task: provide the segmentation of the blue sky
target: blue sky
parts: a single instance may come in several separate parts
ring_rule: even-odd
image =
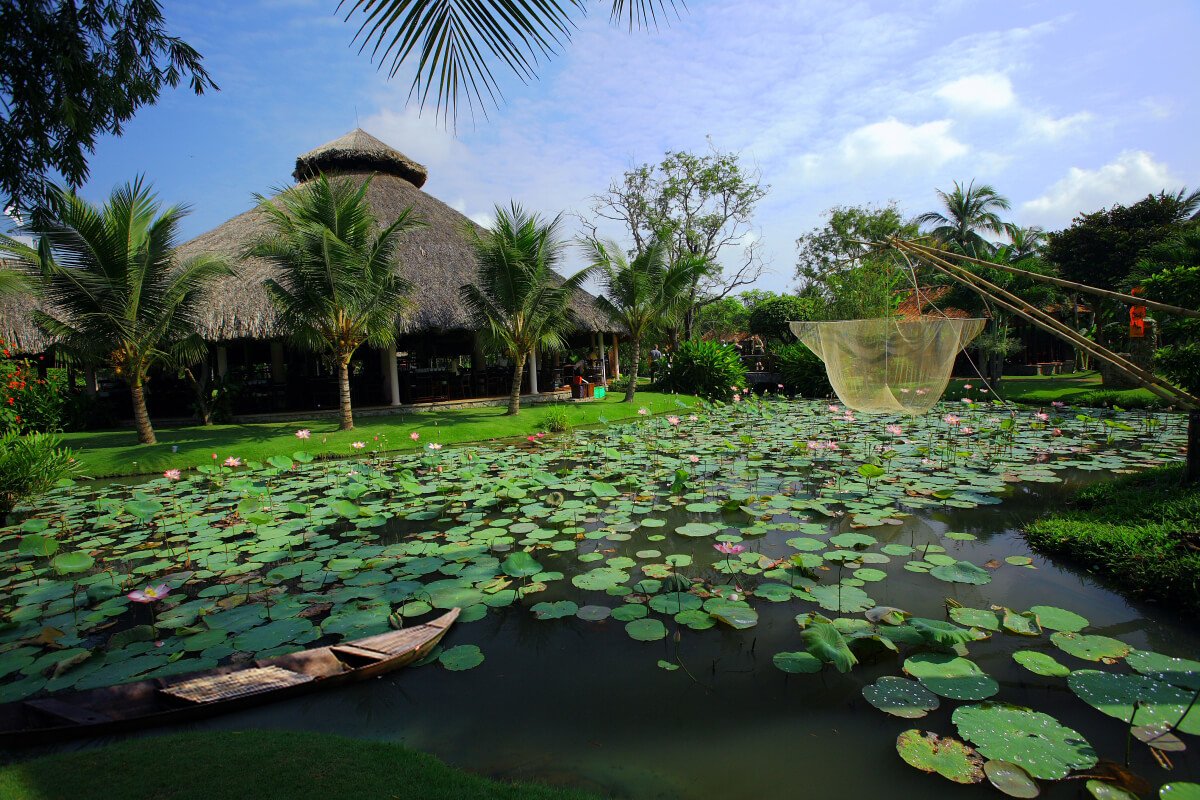
[[[973,179],[991,183],[1013,202],[1012,220],[1061,228],[1075,215],[1166,188],[1200,187],[1200,110],[1196,102],[1194,46],[1200,39],[1200,4],[1192,0],[1142,2],[978,2],[971,0],[900,2],[691,1],[682,17],[661,30],[631,34],[607,24],[607,3],[596,4],[562,55],[544,67],[536,83],[504,82],[507,102],[484,119],[462,114],[455,134],[405,102],[411,73],[404,69],[390,82],[351,43],[356,27],[335,14],[336,0],[164,2],[168,28],[198,49],[221,91],[197,98],[182,88],[165,93],[157,106],[141,110],[121,137],[100,140],[83,195],[100,202],[113,186],[143,172],[166,201],[192,204],[183,231],[189,239],[251,206],[252,194],[288,184],[296,155],[360,126],[429,168],[426,191],[481,222],[495,204],[515,200],[544,213],[587,212],[587,199],[633,163],[657,162],[666,150],[704,150],[707,140],[757,166],[771,191],[759,206],[755,227],[771,269],[758,286],[779,291],[794,286],[795,239],[819,223],[830,206],[896,200],[909,215],[935,207],[934,189]]]

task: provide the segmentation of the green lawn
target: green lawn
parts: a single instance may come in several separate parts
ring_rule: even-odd
[[[611,421],[633,418],[642,407],[654,414],[683,411],[676,401],[692,406],[698,401],[697,397],[639,391],[634,404],[624,404],[622,391],[589,403],[547,403],[523,408],[516,417],[505,416],[504,406],[424,413],[356,418],[354,432],[337,432],[337,419],[301,420],[273,423],[156,428],[158,445],[140,446],[132,428],[62,434],[63,444],[78,451],[85,476],[96,478],[161,473],[168,469],[187,469],[213,463],[214,452],[221,462],[228,457],[259,461],[278,454],[288,455],[300,449],[316,455],[346,456],[387,451],[414,451],[431,443],[447,444],[524,437],[547,429],[547,419],[555,410],[564,411],[573,427],[596,425],[601,415]],[[295,432],[309,428],[312,438],[299,441]],[[363,450],[351,449],[352,442],[364,442]],[[409,437],[415,431],[421,437],[415,442]]]
[[[430,756],[393,744],[310,733],[263,731],[201,732],[125,741],[101,748],[49,756],[0,768],[0,800],[215,800],[219,798],[253,798],[257,800],[297,800],[301,798],[331,798],[427,800],[595,800],[595,796],[533,784],[501,783],[459,771]]]
[[[1098,371],[1085,372],[1048,376],[1005,377],[995,388],[1000,397],[1011,402],[1038,405],[1047,405],[1055,400],[1076,406],[1087,406],[1116,405],[1126,408],[1136,408],[1164,406],[1169,404],[1146,389],[1120,390],[1104,390]],[[950,382],[945,397],[955,401],[966,394],[978,398],[982,381],[954,379]],[[967,392],[963,387],[968,383],[974,388]]]
[[[1166,601],[1184,613],[1200,613],[1200,485],[1180,486],[1181,467],[1165,467],[1086,487],[1075,497],[1073,509],[1056,513],[1032,524],[1026,532],[1027,540],[1038,550],[1071,558],[1108,580],[1125,587],[1134,594]]]

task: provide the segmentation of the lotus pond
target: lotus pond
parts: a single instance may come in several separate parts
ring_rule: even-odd
[[[501,446],[426,450],[424,455],[317,463],[307,453],[131,485],[65,485],[0,534],[4,621],[0,631],[0,701],[178,673],[382,632],[460,606],[460,622],[425,664],[374,681],[211,720],[208,728],[276,727],[321,730],[404,742],[485,774],[566,782],[615,796],[667,798],[838,796],[984,797],[999,788],[1012,795],[1129,797],[1121,791],[1194,798],[1197,764],[1187,746],[1200,730],[1200,628],[1170,608],[1132,605],[1090,577],[1031,554],[1017,530],[1083,483],[1180,459],[1186,419],[1177,415],[1058,408],[1039,413],[985,402],[961,403],[922,418],[856,417],[826,403],[771,400],[680,409],[677,415]]]

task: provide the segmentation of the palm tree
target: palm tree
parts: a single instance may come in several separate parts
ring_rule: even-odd
[[[979,229],[999,234],[1007,232],[1008,228],[998,215],[996,210],[1009,210],[1010,204],[1006,198],[998,194],[992,186],[985,183],[976,188],[973,181],[965,188],[956,181],[950,194],[936,190],[947,213],[932,211],[918,216],[915,221],[920,225],[930,224],[936,226],[930,233],[932,237],[942,243],[958,249],[963,254],[975,257],[983,257],[995,250],[994,245],[978,233]]]
[[[590,266],[563,280],[553,269],[563,256],[564,248],[560,235],[561,214],[547,223],[538,215],[529,213],[514,203],[509,210],[496,205],[494,226],[482,233],[472,224],[464,233],[475,252],[479,267],[478,283],[461,286],[460,295],[483,338],[484,346],[512,357],[514,369],[507,415],[518,415],[521,388],[526,360],[535,347],[544,350],[558,350],[564,347],[563,336],[574,327],[574,316],[569,304],[590,272]]]
[[[1010,223],[1006,228],[1011,242],[1005,249],[1006,261],[1014,264],[1032,256],[1038,255],[1045,243],[1046,231],[1039,226],[1021,227]]]
[[[435,103],[447,118],[456,116],[460,93],[474,109],[476,102],[486,114],[485,96],[495,105],[502,91],[490,68],[500,62],[525,83],[536,78],[538,61],[551,58],[570,37],[577,17],[586,14],[586,0],[539,0],[517,3],[506,0],[339,0],[338,11],[348,5],[347,20],[359,11],[365,17],[354,37],[362,40],[359,52],[371,47],[371,57],[391,62],[387,77],[394,77],[409,57],[417,59],[409,94],[424,106],[436,81]],[[610,0],[612,22],[627,23],[629,29],[657,26],[659,19],[684,6],[683,0]]]
[[[623,257],[618,246],[611,242],[603,243],[593,240],[588,243],[593,268],[599,270],[604,294],[597,299],[597,305],[615,324],[625,327],[632,343],[632,363],[624,402],[632,403],[635,398],[642,342],[646,335],[677,323],[688,302],[691,284],[707,270],[708,262],[701,257],[687,257],[669,266],[665,263],[668,251],[668,243],[656,238],[650,246],[630,260]]]
[[[42,207],[35,210],[26,229],[40,237],[36,249],[8,237],[0,237],[0,251],[11,255],[33,280],[47,310],[34,312],[35,322],[57,340],[54,347],[80,360],[108,365],[130,388],[139,444],[157,443],[145,404],[144,386],[151,368],[167,359],[170,352],[194,333],[195,318],[201,302],[214,279],[234,274],[226,262],[215,256],[199,256],[177,266],[174,255],[178,224],[188,209],[174,205],[160,215],[156,196],[140,178],[114,190],[103,208],[97,208],[68,191],[52,186]]]
[[[401,235],[421,224],[413,218],[409,207],[392,224],[381,228],[366,198],[371,179],[357,185],[352,179],[333,179],[322,175],[269,199],[257,195],[260,211],[268,217],[270,232],[253,243],[246,254],[264,259],[277,268],[276,277],[263,282],[284,327],[297,347],[329,354],[339,370],[340,430],[353,430],[348,364],[358,347],[364,343],[383,348],[395,343],[397,318],[412,304],[407,298],[412,285],[398,274],[397,251]]]

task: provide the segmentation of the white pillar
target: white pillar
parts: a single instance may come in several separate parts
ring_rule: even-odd
[[[227,348],[223,345],[217,345],[217,373],[220,378],[225,378],[228,372],[227,353]]]
[[[381,364],[387,384],[389,400],[392,407],[401,405],[400,396],[397,355],[397,350],[394,344],[381,351]]]
[[[270,341],[271,365],[271,373],[272,381],[275,385],[286,383],[286,378],[284,352],[284,344],[280,341]]]
[[[539,394],[538,383],[539,353],[538,349],[534,347],[530,355],[529,361],[530,393],[534,395]]]

